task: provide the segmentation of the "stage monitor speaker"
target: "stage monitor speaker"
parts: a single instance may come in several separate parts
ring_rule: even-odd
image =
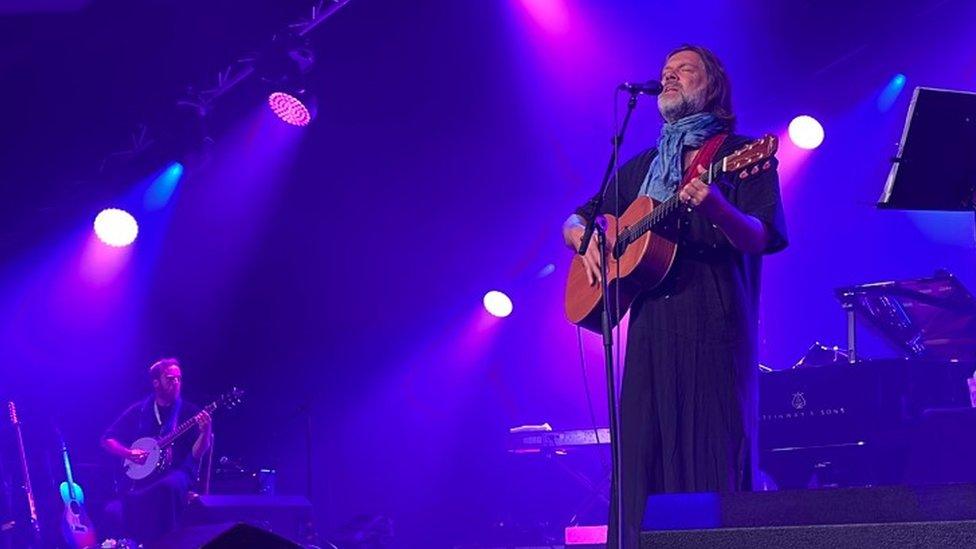
[[[192,548],[215,549],[234,549],[248,547],[267,549],[300,549],[301,546],[285,538],[263,529],[248,524],[240,523],[236,524],[224,523],[183,528],[166,536],[162,539],[145,544],[146,549],[188,549]]]
[[[305,540],[312,531],[312,512],[311,505],[307,498],[300,496],[217,495],[202,495],[188,507],[184,521],[188,525],[198,525],[222,523],[246,523],[257,526],[294,540]]]
[[[874,549],[900,549],[908,547],[919,549],[933,549],[949,547],[976,547],[976,522],[970,521],[874,524],[847,524],[782,527],[721,528],[717,529],[645,532],[641,533],[641,547],[645,549],[663,547],[693,549],[752,549],[766,547],[787,547],[791,549],[860,549],[868,547]]]

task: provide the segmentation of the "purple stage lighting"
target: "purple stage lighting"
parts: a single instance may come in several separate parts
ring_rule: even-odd
[[[536,23],[546,31],[553,34],[563,34],[567,32],[569,28],[569,12],[564,0],[521,0],[522,5]]]
[[[289,124],[301,127],[307,126],[311,121],[314,115],[314,110],[311,102],[303,102],[302,98],[298,94],[294,95],[283,92],[274,92],[269,95],[268,102],[272,110],[280,119]]]
[[[789,125],[788,129],[788,133],[791,140],[797,147],[810,150],[819,147],[824,139],[824,130],[822,126],[815,118],[805,115],[801,115],[793,119]]]
[[[129,213],[123,210],[115,208],[108,208],[100,212],[96,217],[94,223],[94,230],[99,239],[107,245],[115,247],[124,247],[133,243],[138,233],[138,225],[134,217]]]
[[[511,300],[507,295],[500,291],[493,290],[486,293],[483,299],[484,306],[489,313],[496,317],[503,318],[509,316],[513,310],[513,305]]]

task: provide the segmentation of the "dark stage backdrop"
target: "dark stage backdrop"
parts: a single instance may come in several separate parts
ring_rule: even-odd
[[[207,162],[188,163],[173,197],[164,209],[140,214],[140,236],[133,248],[107,252],[90,234],[93,215],[104,205],[139,203],[153,170],[126,178],[95,170],[108,153],[128,146],[128,134],[143,120],[159,125],[168,105],[188,83],[204,85],[233,57],[261,45],[274,30],[305,11],[303,2],[174,1],[53,3],[44,14],[21,11],[0,16],[0,81],[5,108],[0,168],[3,268],[0,283],[0,396],[19,399],[37,462],[51,457],[50,427],[60,424],[80,463],[99,463],[97,437],[117,412],[147,390],[145,369],[157,357],[175,355],[185,361],[185,395],[200,404],[234,384],[250,391],[243,408],[217,419],[217,453],[278,470],[281,493],[305,491],[306,421],[311,421],[314,502],[321,531],[329,533],[360,514],[392,517],[398,546],[427,547],[484,539],[500,523],[533,516],[579,496],[555,494],[540,478],[572,483],[539,463],[516,462],[504,451],[504,433],[512,425],[548,422],[558,429],[592,426],[585,390],[587,380],[597,423],[606,424],[599,340],[584,333],[585,371],[580,367],[575,330],[562,318],[561,301],[567,260],[558,229],[568,213],[596,189],[608,151],[616,83],[658,76],[665,53],[682,42],[701,42],[717,51],[732,76],[740,132],[779,134],[800,113],[822,121],[827,137],[819,150],[802,151],[785,141],[780,157],[791,247],[764,262],[761,359],[773,368],[789,367],[814,340],[841,344],[845,326],[831,289],[853,283],[924,276],[945,267],[976,289],[976,254],[972,215],[884,212],[875,209],[914,86],[976,88],[975,10],[971,2],[702,2],[698,3],[500,0],[493,2],[354,0],[313,34],[318,61],[309,79],[319,98],[319,116],[307,129],[287,128],[268,114],[257,80],[224,98],[209,121],[215,142]],[[660,124],[653,99],[642,98],[624,151],[627,156],[653,144]],[[485,315],[480,299],[490,289],[506,290],[514,299],[513,316],[498,320]],[[905,74],[906,90],[886,101],[882,92],[896,74]],[[892,354],[880,340],[867,338],[864,349],[873,357]],[[93,471],[79,481],[96,485]]]

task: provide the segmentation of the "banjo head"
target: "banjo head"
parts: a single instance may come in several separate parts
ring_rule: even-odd
[[[146,460],[143,464],[139,464],[127,458],[124,462],[125,473],[130,479],[139,480],[146,478],[155,471],[160,461],[161,455],[160,449],[155,439],[148,437],[138,439],[132,443],[131,448],[147,451],[148,455]]]

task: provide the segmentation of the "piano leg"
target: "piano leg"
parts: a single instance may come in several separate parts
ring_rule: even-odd
[[[857,362],[856,342],[856,315],[853,303],[847,303],[843,306],[847,314],[847,341],[848,359],[849,363],[854,364]]]

